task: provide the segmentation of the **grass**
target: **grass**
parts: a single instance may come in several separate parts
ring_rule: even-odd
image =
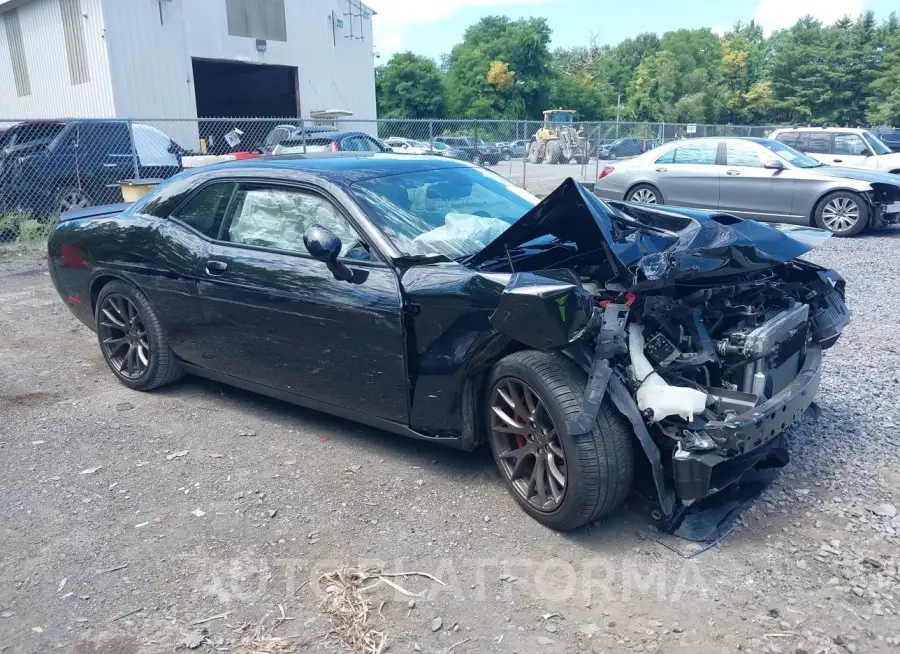
[[[4,255],[17,255],[40,256],[44,253],[47,237],[55,225],[55,221],[41,222],[35,219],[28,213],[21,211],[16,211],[0,215],[0,258]]]

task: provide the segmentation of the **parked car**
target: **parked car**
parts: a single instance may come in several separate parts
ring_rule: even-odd
[[[168,178],[181,170],[180,157],[187,152],[164,133],[150,125],[133,124],[134,148],[127,120],[74,120],[70,121],[27,121],[10,128],[0,159],[0,197],[6,209],[18,209],[42,219],[51,218],[66,210],[122,201],[119,181],[134,178]]]
[[[470,450],[487,441],[509,491],[528,514],[554,529],[574,529],[618,508],[635,484],[657,501],[659,515],[673,517],[685,506],[728,487],[753,467],[786,464],[784,434],[814,401],[821,374],[822,351],[834,345],[849,319],[841,275],[798,258],[822,232],[799,228],[794,232],[719,214],[599,201],[570,178],[541,202],[492,172],[441,157],[317,154],[275,160],[259,158],[187,171],[130,206],[89,209],[65,214],[48,239],[49,273],[65,305],[97,334],[98,346],[114,377],[131,389],[149,391],[192,373],[412,437]]]
[[[599,155],[601,159],[614,159],[629,156],[635,156],[643,153],[655,147],[655,143],[651,140],[647,139],[631,138],[620,138],[607,145],[601,145],[599,148]]]
[[[271,154],[276,146],[285,140],[292,139],[302,139],[304,134],[308,135],[338,131],[336,127],[332,126],[318,125],[308,125],[300,126],[293,124],[283,124],[275,127],[267,134],[259,149],[264,154]]]
[[[877,137],[867,130],[846,128],[797,128],[774,130],[770,137],[808,155],[825,164],[853,168],[861,168],[897,174],[900,173],[900,153],[895,153]]]
[[[417,154],[431,154],[431,147],[426,143],[420,142],[410,139],[395,137],[389,137],[383,141],[394,153]]]
[[[894,152],[896,153],[900,152],[900,131],[890,131],[882,133],[879,137],[880,140]]]
[[[497,164],[501,158],[501,153],[500,149],[493,145],[488,145],[480,138],[469,136],[464,136],[444,135],[434,138],[435,142],[443,143],[458,150],[464,154],[465,160],[470,161],[478,165],[486,164],[493,165]]]
[[[295,135],[282,141],[272,150],[273,155],[334,151],[379,152],[392,152],[391,148],[379,140],[363,132],[348,131],[340,132],[321,132],[303,137]]]
[[[813,225],[829,230],[838,236],[852,236],[867,228],[896,223],[900,220],[900,178],[894,175],[856,169],[827,166],[778,141],[758,138],[702,138],[673,142],[628,161],[603,167],[593,190],[599,197],[654,204],[666,204],[727,213],[761,220]]]
[[[456,148],[439,141],[432,141],[431,146],[432,150],[435,155],[442,156],[454,159],[466,160],[468,155],[465,151]]]
[[[520,158],[524,157],[527,150],[527,140],[515,140],[517,141],[498,143],[494,144],[500,149],[502,160],[509,160],[513,158]]]

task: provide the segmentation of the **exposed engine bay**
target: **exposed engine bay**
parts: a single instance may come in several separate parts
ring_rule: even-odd
[[[722,490],[769,456],[784,431],[799,420],[814,400],[821,373],[821,354],[835,343],[851,317],[844,301],[844,282],[838,273],[796,258],[823,237],[817,230],[783,230],[729,216],[670,215],[663,209],[605,206],[594,238],[585,222],[575,224],[572,206],[566,224],[547,212],[519,235],[515,250],[507,242],[505,256],[484,260],[484,267],[513,273],[491,322],[494,328],[534,348],[563,350],[590,372],[581,419],[567,424],[569,431],[588,430],[598,402],[606,393],[631,424],[652,468],[660,505],[668,515],[678,500],[683,507]],[[539,269],[558,258],[570,265],[564,269]],[[580,211],[593,212],[588,198]],[[546,234],[565,235],[549,241]]]

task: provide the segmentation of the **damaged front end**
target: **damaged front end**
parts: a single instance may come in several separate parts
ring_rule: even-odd
[[[812,405],[820,381],[822,352],[834,344],[849,321],[841,275],[797,258],[828,235],[820,230],[766,225],[730,216],[602,203],[570,179],[487,248],[465,262],[480,271],[512,273],[490,322],[494,329],[532,348],[561,350],[580,363],[589,375],[581,413],[566,425],[571,434],[590,431],[601,402],[606,396],[631,424],[652,471],[653,490],[662,512],[670,517],[676,510],[730,486],[753,467],[786,463],[782,435]]]

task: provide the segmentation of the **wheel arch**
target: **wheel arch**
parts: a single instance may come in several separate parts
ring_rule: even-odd
[[[653,182],[646,179],[642,179],[633,183],[627,187],[623,195],[623,200],[628,197],[629,193],[634,189],[639,186],[650,186],[654,188],[660,198],[664,197],[658,185]]]
[[[103,271],[94,276],[90,284],[90,301],[91,315],[95,315],[97,302],[102,289],[108,284],[114,281],[121,281],[136,286],[133,281],[122,275],[107,271]]]
[[[484,410],[486,380],[491,371],[500,360],[513,353],[526,350],[533,349],[521,342],[498,334],[498,337],[483,344],[469,360],[463,379],[462,400],[461,406],[463,430],[461,436],[461,449],[470,450],[487,441],[487,433],[484,423],[478,419]]]

